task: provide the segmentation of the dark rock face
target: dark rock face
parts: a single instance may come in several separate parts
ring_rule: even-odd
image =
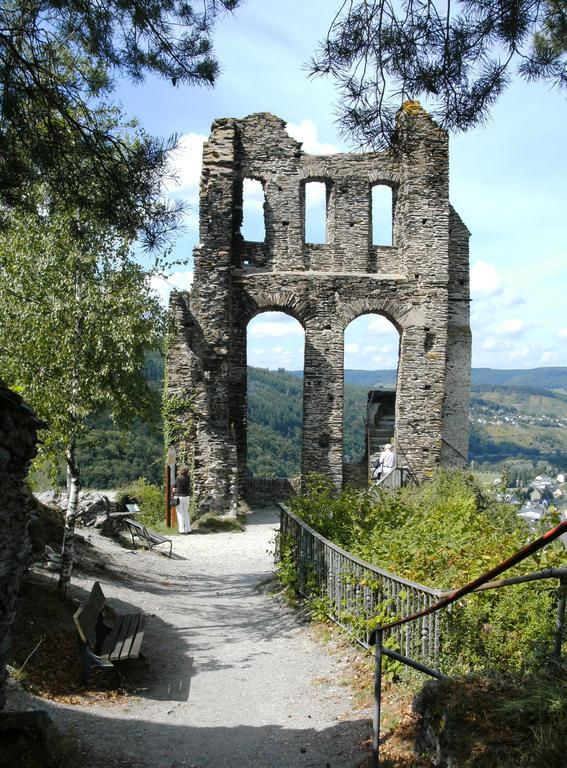
[[[58,744],[58,735],[50,718],[45,711],[30,711],[28,712],[6,712],[0,713],[0,765],[10,768],[55,768],[60,762],[60,750]]]
[[[30,515],[29,494],[25,481],[31,461],[36,454],[37,430],[46,426],[22,400],[17,394],[9,391],[0,380],[0,711],[5,706],[6,665],[11,639],[11,628],[14,620],[17,592],[30,550],[27,529]]]
[[[419,717],[419,724],[416,735],[415,748],[416,754],[427,755],[435,766],[439,768],[455,768],[471,754],[471,730],[467,725],[463,712],[449,703],[451,698],[447,689],[449,684],[436,681],[430,681],[424,685],[423,689],[414,701],[413,707],[414,711]]]
[[[216,121],[204,150],[200,197],[200,245],[195,248],[194,288],[190,293],[172,293],[170,308],[173,326],[168,358],[169,394],[191,393],[194,399],[186,443],[194,446],[195,489],[203,511],[230,512],[246,489],[246,327],[253,316],[265,311],[282,311],[299,320],[305,331],[304,406],[302,473],[324,472],[341,488],[343,480],[343,380],[344,330],[351,321],[366,313],[379,313],[392,322],[400,333],[395,435],[398,462],[424,477],[438,464],[463,465],[467,456],[470,359],[468,230],[448,202],[449,165],[447,135],[416,105],[400,115],[400,121],[416,121],[412,151],[310,156],[287,134],[283,120],[267,113]],[[260,180],[264,191],[265,242],[249,243],[241,236],[244,179]],[[305,243],[305,185],[312,180],[325,183],[327,203],[327,243]],[[377,246],[372,243],[372,187],[383,184],[392,190],[392,246]]]

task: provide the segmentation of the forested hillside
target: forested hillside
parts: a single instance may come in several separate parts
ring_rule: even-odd
[[[516,460],[518,465],[528,463],[567,469],[567,368],[544,368],[530,370],[502,371],[491,369],[473,369],[470,416],[471,420],[470,458],[478,465],[497,468],[506,460]],[[302,372],[271,371],[249,367],[248,376],[249,404],[248,440],[248,469],[254,476],[292,476],[300,471],[302,416]],[[91,431],[81,444],[82,466],[86,485],[92,487],[115,487],[141,476],[161,484],[163,471],[162,459],[163,449],[161,428],[157,412],[155,425],[136,424],[126,433],[116,430],[106,415],[94,420]],[[346,461],[360,461],[364,451],[364,424],[367,390],[374,387],[394,388],[396,372],[383,370],[371,371],[345,370],[345,403],[344,452]],[[163,364],[159,355],[148,358],[146,372],[157,394],[162,390]]]

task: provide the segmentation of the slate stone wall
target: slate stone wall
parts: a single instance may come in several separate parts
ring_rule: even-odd
[[[11,629],[15,617],[17,592],[30,550],[27,529],[29,518],[29,492],[25,483],[30,464],[36,454],[37,430],[45,426],[17,394],[10,391],[0,382],[0,711],[5,706],[6,667],[11,641]]]
[[[204,150],[200,197],[200,244],[195,250],[194,287],[190,294],[172,294],[173,335],[168,364],[168,385],[172,391],[193,391],[196,399],[195,434],[195,483],[202,508],[225,512],[234,504],[235,486],[243,497],[246,487],[246,330],[248,322],[261,311],[284,311],[298,320],[305,330],[304,409],[302,472],[326,472],[340,488],[343,481],[343,355],[345,327],[360,315],[376,312],[390,320],[400,333],[395,440],[399,458],[419,476],[426,476],[439,464],[464,464],[467,454],[470,353],[468,258],[468,231],[448,202],[448,137],[419,106],[414,103],[400,113],[400,127],[413,126],[412,148],[405,151],[311,156],[301,152],[301,144],[287,134],[284,121],[268,113],[216,121]],[[241,233],[244,179],[260,180],[264,191],[265,243],[244,242]],[[305,185],[312,180],[325,183],[327,202],[327,243],[319,245],[305,242]],[[380,183],[393,189],[393,246],[372,245],[372,187]]]

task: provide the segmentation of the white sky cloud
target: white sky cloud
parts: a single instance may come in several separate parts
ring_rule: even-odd
[[[305,187],[305,202],[308,209],[326,206],[326,188],[324,183],[320,182],[308,182]]]
[[[346,343],[345,346],[345,352],[350,354],[355,355],[359,354],[360,350],[360,345],[356,342],[352,342],[354,343]]]
[[[381,315],[373,315],[368,323],[367,328],[368,333],[383,334],[393,335],[398,336],[398,332],[391,322]]]
[[[167,305],[171,291],[174,289],[181,291],[186,291],[190,290],[193,282],[193,271],[179,271],[173,273],[166,278],[157,276],[153,276],[150,283],[153,290],[156,291],[163,305]]]
[[[263,313],[250,321],[248,328],[248,336],[254,338],[281,338],[295,336],[303,336],[304,332],[302,327],[298,321],[282,313]]]
[[[560,328],[557,332],[557,336],[558,338],[563,340],[567,340],[567,328]]]
[[[263,210],[264,194],[261,182],[258,180],[245,178],[243,185],[243,200],[244,208],[249,208],[253,210],[259,211]]]
[[[202,165],[202,156],[203,144],[208,138],[202,134],[189,133],[181,136],[178,141],[178,148],[171,156],[171,173],[175,180],[169,180],[165,190],[174,197],[188,198],[192,200],[197,197]]]
[[[288,122],[286,126],[287,133],[292,137],[303,144],[302,149],[305,153],[316,155],[326,155],[338,153],[338,148],[333,144],[318,141],[318,128],[312,120],[308,119],[303,119],[298,123]]]
[[[516,347],[507,351],[506,356],[509,360],[518,361],[528,360],[528,359],[533,361],[535,356],[533,351],[530,346],[526,345],[520,347]]]
[[[471,267],[470,274],[470,287],[472,296],[483,297],[494,296],[502,291],[502,280],[498,272],[495,267],[481,260],[477,260]]]
[[[506,336],[516,336],[524,332],[526,328],[524,321],[518,318],[511,318],[502,321],[496,326],[495,333]]]

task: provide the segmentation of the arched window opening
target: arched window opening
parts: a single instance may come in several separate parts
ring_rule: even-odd
[[[375,246],[393,246],[393,198],[392,189],[388,186],[379,184],[372,187],[372,244]]]
[[[354,485],[365,485],[369,477],[371,463],[381,451],[384,445],[395,440],[395,398],[399,349],[399,334],[394,325],[383,316],[376,314],[367,314],[357,318],[349,324],[345,330],[344,347],[345,351],[344,366],[344,448],[345,480]]]
[[[265,219],[264,214],[265,196],[262,184],[259,180],[253,179],[245,178],[243,182],[243,218],[241,228],[241,234],[244,240],[251,242],[264,242],[266,234],[265,229]]]
[[[303,416],[304,331],[300,323],[292,317],[282,312],[264,312],[251,320],[247,329],[247,473],[249,477],[291,478],[299,475],[301,470],[301,451]]]
[[[325,244],[327,241],[327,188],[324,182],[311,181],[305,184],[305,243],[310,244]]]

